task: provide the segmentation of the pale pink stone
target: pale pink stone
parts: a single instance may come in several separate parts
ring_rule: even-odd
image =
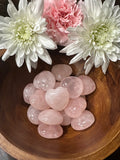
[[[78,77],[82,80],[84,88],[83,89],[82,95],[86,95],[90,94],[95,91],[96,87],[95,82],[88,76],[82,75]]]
[[[56,125],[52,126],[44,124],[41,123],[38,127],[38,132],[40,135],[41,136],[48,139],[55,139],[61,137],[63,134],[63,130],[61,126],[60,125]]]
[[[63,121],[61,125],[63,126],[67,126],[71,124],[71,118],[67,115],[66,114],[63,110],[62,112],[59,113],[61,113],[63,117]]]
[[[55,77],[57,81],[61,81],[66,77],[70,76],[72,73],[72,69],[69,65],[63,64],[58,64],[52,67],[52,70],[51,70]]]
[[[40,111],[36,109],[31,106],[30,106],[27,111],[27,116],[29,120],[32,124],[38,125],[39,123],[38,116],[40,112]]]
[[[55,87],[55,89],[59,87],[60,87],[60,82],[56,82],[54,89]]]
[[[45,124],[50,125],[58,125],[62,123],[63,122],[63,118],[60,112],[56,111],[52,109],[49,109],[45,110],[41,112],[40,113],[38,117],[39,121],[40,121]]]
[[[87,106],[86,100],[84,98],[80,97],[76,99],[71,99],[68,105],[65,109],[65,113],[70,117],[72,118],[76,118],[79,117],[86,108]]]
[[[67,88],[68,92],[69,92],[70,98],[74,99],[77,98],[82,94],[83,90],[83,85],[82,80],[79,79],[81,78],[71,76],[66,78],[61,82],[60,86],[61,85],[63,87]]]
[[[36,90],[32,96],[30,98],[30,104],[35,108],[39,110],[42,110],[50,108],[49,107],[45,100],[45,92],[41,89],[37,90]]]
[[[48,105],[52,108],[58,111],[60,111],[64,110],[64,109],[67,105],[69,101],[69,94],[66,88],[60,87],[59,87],[55,89],[51,89],[46,92],[45,98]]]
[[[29,104],[30,104],[29,99],[30,97],[35,91],[36,90],[33,84],[31,83],[30,83],[24,88],[23,93],[23,97],[25,102]]]
[[[50,89],[54,88],[55,84],[55,78],[53,74],[51,72],[47,71],[42,71],[44,72],[39,73],[34,79],[33,83],[36,88],[40,89],[40,88],[44,90],[45,91],[49,90]]]
[[[74,119],[71,121],[71,125],[74,130],[84,130],[90,127],[95,121],[95,117],[94,116],[90,111],[86,110],[81,114],[82,115],[78,118]]]

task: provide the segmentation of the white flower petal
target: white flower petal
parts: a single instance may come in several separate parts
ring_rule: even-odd
[[[120,60],[120,53],[118,54],[116,54],[118,60]]]
[[[42,55],[38,55],[40,59],[47,63],[48,64],[50,64],[51,66],[52,62],[51,58],[47,50],[44,50],[44,54]]]
[[[24,54],[23,57],[20,57],[19,54],[16,54],[15,58],[17,66],[20,67],[23,65],[24,61]]]
[[[31,51],[30,52],[30,48],[27,48],[26,51],[26,55],[29,55]]]
[[[43,55],[44,53],[44,49],[42,48],[37,48],[37,52],[39,56]]]
[[[25,9],[27,6],[27,0],[20,0],[19,3],[18,7],[19,9],[20,10]]]
[[[80,44],[75,42],[76,43],[73,43],[67,46],[60,51],[60,53],[66,53],[67,57],[68,56],[74,55],[80,52],[81,51],[82,51],[80,47],[81,47]]]
[[[83,58],[82,55],[83,54],[77,54],[70,62],[69,64],[73,64],[79,61]]]
[[[0,21],[0,26],[3,27],[8,27],[9,25],[10,24],[2,21]],[[2,34],[2,33],[1,32],[1,34]]]
[[[101,0],[85,0],[85,5],[87,9],[88,14],[87,12],[87,14],[94,18],[98,17],[101,11],[102,4]]]
[[[106,62],[104,64],[103,62],[102,69],[103,73],[106,74],[107,69],[109,65],[109,59],[106,58]]]
[[[10,21],[10,19],[11,18],[7,17],[0,16],[0,22],[7,23],[7,25]]]
[[[10,52],[10,56],[14,56],[17,52],[18,49],[16,45],[13,45],[9,48]]]
[[[38,16],[41,16],[43,14],[44,4],[44,0],[32,0],[32,6],[31,7],[33,8],[31,8],[34,14]]]
[[[10,52],[8,48],[4,54],[3,53],[2,60],[5,61],[10,57]]]
[[[103,59],[99,56],[98,56],[96,52],[95,59],[95,63],[94,63],[96,68],[100,67],[103,63]]]
[[[10,17],[14,17],[14,16],[17,12],[17,10],[15,6],[11,0],[9,0],[9,3],[7,7],[7,11]]]
[[[31,64],[32,68],[36,69],[37,68],[38,62],[32,62],[31,60]]]
[[[53,50],[58,48],[57,47],[57,46],[55,42],[46,35],[45,34],[43,35],[39,35],[38,40],[39,38],[39,40],[43,46],[44,48]]]
[[[74,27],[70,27],[66,30],[69,32],[68,36],[71,40],[75,40],[75,41],[79,40],[78,33],[79,31],[76,30],[79,28],[83,31],[84,30],[83,27],[78,26],[80,27],[76,27],[72,28]]]
[[[30,60],[33,62],[37,62],[38,60],[38,55],[36,53],[32,53],[30,56]]]
[[[36,52],[36,48],[34,44],[33,43],[30,47],[31,51],[35,53]]]
[[[103,7],[107,7],[110,8],[114,6],[115,4],[115,0],[105,0],[103,4]]]
[[[94,64],[94,57],[91,57],[87,59],[87,62],[86,60],[84,67],[86,76],[88,73],[89,75],[89,73],[91,70]]]
[[[47,27],[47,23],[45,18],[39,17],[38,21],[37,21],[33,30],[35,32],[39,33],[40,34],[46,32],[47,28],[46,25]]]
[[[0,39],[0,49],[5,49],[10,48],[7,46],[12,46],[9,44],[12,44],[8,41],[3,39]]]
[[[113,12],[112,16],[115,17],[116,17],[119,10],[119,5],[115,6],[114,5]]]
[[[19,48],[17,55],[18,53],[18,55],[20,58],[24,56],[25,55],[24,50],[20,49]]]
[[[109,54],[107,55],[111,61],[116,62],[117,61],[117,57],[115,53],[111,53],[113,54]]]
[[[26,61],[25,61],[29,72],[31,72],[31,64],[29,56],[27,56],[26,59]]]

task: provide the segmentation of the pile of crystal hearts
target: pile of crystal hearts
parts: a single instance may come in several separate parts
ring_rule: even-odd
[[[23,94],[24,99],[26,103],[30,104],[30,106],[27,111],[27,116],[29,120],[32,124],[38,125],[38,132],[42,137],[50,139],[60,138],[63,134],[63,130],[62,126],[66,126],[71,125],[71,127],[75,130],[79,131],[84,130],[88,128],[93,124],[95,120],[94,116],[90,111],[86,110],[87,105],[86,98],[85,96],[95,91],[96,87],[96,86],[93,80],[89,77],[84,75],[80,75],[79,77],[74,76],[70,76],[72,73],[72,69],[70,66],[63,64],[60,64],[53,66],[51,72],[49,71],[44,71],[40,73],[34,78],[33,83],[28,84],[24,89]]]

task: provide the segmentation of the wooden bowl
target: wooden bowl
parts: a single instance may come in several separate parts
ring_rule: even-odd
[[[88,109],[93,112],[96,118],[95,124],[90,128],[84,131],[79,132],[75,131],[70,127],[64,127],[64,134],[61,138],[54,140],[48,140],[43,138],[38,135],[37,131],[37,127],[31,124],[28,120],[26,115],[27,109],[27,104],[24,103],[22,95],[23,89],[25,85],[32,81],[36,74],[43,70],[50,70],[51,66],[48,65],[41,61],[39,61],[39,65],[37,70],[33,70],[31,74],[27,71],[25,64],[20,70],[16,65],[13,57],[5,62],[0,61],[0,144],[1,148],[7,152],[14,157],[20,160],[85,160],[102,160],[112,153],[119,147],[120,143],[120,62],[110,64],[108,71],[106,75],[103,74],[100,68],[98,69],[93,69],[90,74],[90,77],[92,77],[96,83],[97,87],[96,92],[92,94],[87,97],[88,103]],[[50,52],[53,60],[53,64],[62,63],[67,63],[71,58],[59,54],[55,51],[56,52]],[[81,73],[80,66],[80,62],[72,66],[75,75],[79,75]]]

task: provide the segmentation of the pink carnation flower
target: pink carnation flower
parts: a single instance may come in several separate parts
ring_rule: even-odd
[[[44,0],[45,5],[44,12],[43,16],[45,17],[48,24],[47,26],[48,30],[48,34],[57,44],[62,45],[66,45],[68,42],[68,34],[69,32],[67,30],[68,27],[75,27],[82,24],[83,16],[82,11],[81,13],[80,5],[78,5],[76,0]]]

